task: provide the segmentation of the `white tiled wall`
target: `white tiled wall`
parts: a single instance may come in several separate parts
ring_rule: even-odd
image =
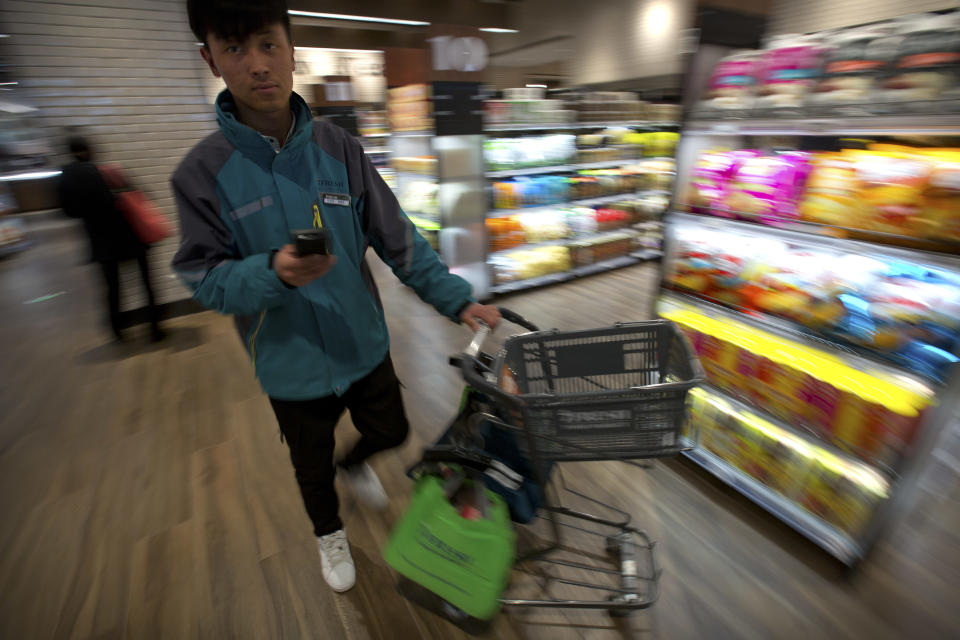
[[[770,15],[769,34],[801,33],[860,24],[887,19],[910,13],[946,9],[958,6],[958,0],[773,0]]]
[[[184,0],[1,0],[0,11],[1,30],[11,36],[2,43],[18,83],[18,97],[39,108],[35,119],[58,152],[57,162],[64,161],[64,127],[76,126],[95,143],[101,161],[121,164],[133,181],[176,223],[175,207],[167,180],[186,151],[216,127],[210,102],[216,86],[201,60],[188,26]],[[177,234],[151,251],[154,286],[162,303],[190,295],[171,274],[169,263],[180,239]],[[136,275],[128,270],[123,276],[127,284],[122,305],[126,309],[142,306],[144,301]]]

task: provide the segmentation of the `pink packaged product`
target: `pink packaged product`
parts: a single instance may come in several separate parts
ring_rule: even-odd
[[[759,84],[757,90],[758,97],[757,102],[758,106],[778,107],[800,107],[804,98],[814,85],[820,72],[821,60],[824,51],[823,47],[807,38],[796,38],[766,52],[763,57]]]
[[[743,150],[736,151],[712,151],[703,153],[699,158],[693,172],[686,200],[693,211],[725,216],[723,202],[731,180],[742,162],[759,154],[755,151]]]
[[[708,86],[707,98],[704,103],[713,107],[732,109],[749,108],[752,104],[753,92],[759,67],[760,52],[744,52],[722,59],[715,67]]]
[[[723,201],[724,209],[745,214],[751,219],[757,219],[766,224],[775,224],[778,220],[798,218],[797,202],[801,194],[810,169],[810,154],[805,152],[789,152],[770,156],[758,156],[746,159],[740,165],[732,179]]]

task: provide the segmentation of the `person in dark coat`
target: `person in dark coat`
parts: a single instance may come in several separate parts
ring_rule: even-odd
[[[119,263],[135,260],[138,264],[142,280],[147,296],[149,317],[154,341],[162,339],[164,335],[158,324],[159,317],[150,280],[146,246],[139,239],[121,211],[116,207],[114,195],[98,168],[92,161],[91,147],[83,137],[75,136],[68,140],[70,154],[76,159],[63,168],[59,186],[59,194],[62,209],[67,216],[81,219],[90,242],[91,260],[100,264],[106,284],[108,317],[113,333],[117,340],[122,340],[119,304],[120,296]]]

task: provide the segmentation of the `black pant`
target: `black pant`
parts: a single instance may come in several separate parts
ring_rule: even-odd
[[[121,337],[122,324],[119,306],[120,302],[119,260],[104,260],[100,262],[107,286],[107,305],[110,325],[116,337]],[[158,312],[149,276],[149,268],[145,251],[136,257],[145,291],[147,296],[149,317],[153,332],[158,332]]]
[[[389,354],[380,365],[364,378],[354,383],[343,396],[332,395],[311,400],[297,401],[270,399],[282,433],[289,447],[296,477],[307,512],[313,523],[315,535],[320,536],[331,533],[343,527],[338,514],[339,502],[334,486],[336,466],[348,468],[361,463],[377,452],[398,446],[404,442],[409,430],[399,385]],[[354,425],[362,437],[340,463],[334,464],[334,429],[345,408],[349,410]]]

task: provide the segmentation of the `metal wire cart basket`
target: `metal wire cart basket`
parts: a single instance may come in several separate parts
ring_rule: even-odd
[[[538,598],[514,595],[515,579],[500,602],[505,606],[607,609],[613,616],[648,607],[656,601],[659,572],[653,553],[654,544],[645,532],[630,525],[631,515],[567,486],[558,463],[619,460],[627,462],[675,455],[684,448],[685,402],[688,391],[703,380],[703,372],[685,337],[672,322],[657,320],[582,331],[543,331],[510,310],[500,309],[505,319],[532,331],[508,338],[495,359],[480,351],[488,330],[482,328],[464,355],[456,360],[468,385],[490,400],[489,411],[476,411],[445,444],[427,449],[424,461],[453,461],[489,470],[477,432],[481,425],[512,431],[544,498],[537,515],[546,534],[532,536],[537,543],[520,553],[514,568],[539,585]],[[560,505],[559,491],[551,479],[558,479],[564,496],[601,507],[611,515],[599,516]],[[570,546],[567,538],[577,538],[579,545],[594,539],[599,551]],[[570,596],[572,587],[583,597]]]

